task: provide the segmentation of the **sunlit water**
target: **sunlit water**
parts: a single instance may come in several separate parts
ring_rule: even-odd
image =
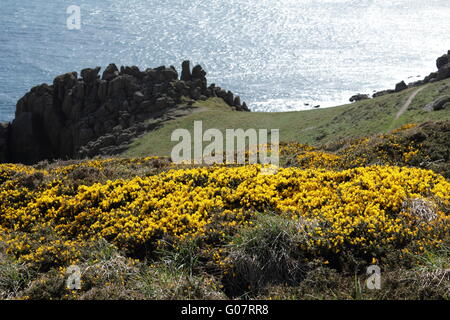
[[[174,64],[178,69],[182,60],[189,59],[193,62],[202,64],[207,71],[209,80],[240,95],[253,111],[282,111],[308,109],[315,105],[325,107],[345,103],[351,95],[359,92],[366,93],[392,87],[401,79],[412,81],[436,69],[435,58],[450,49],[450,1],[446,0],[189,0],[64,0],[1,0],[0,21],[0,121],[12,120],[16,101],[34,85],[51,81],[58,74],[95,66],[105,66],[112,62],[121,65],[136,65],[143,68]],[[66,26],[66,8],[73,4],[81,5],[82,30],[68,30]]]

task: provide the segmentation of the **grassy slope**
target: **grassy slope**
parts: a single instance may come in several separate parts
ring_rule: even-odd
[[[233,112],[221,99],[216,98],[203,102],[197,102],[198,112],[171,121],[162,127],[145,135],[134,142],[124,156],[146,156],[150,155],[169,156],[172,149],[176,142],[169,142],[172,131],[178,128],[186,128],[192,132],[193,122],[197,120],[203,120],[203,129],[212,128],[223,130],[230,128],[280,129],[280,140],[285,142],[292,141],[310,144],[316,144],[330,142],[342,138],[362,136],[385,132],[397,128],[406,123],[418,123],[430,120],[440,120],[450,118],[450,109],[431,112],[423,111],[422,107],[436,98],[445,94],[450,94],[450,78],[429,85],[417,95],[406,112],[399,119],[395,120],[396,114],[408,98],[418,88],[412,88],[405,91],[355,103],[331,108],[291,112],[277,112],[273,113],[261,112]]]

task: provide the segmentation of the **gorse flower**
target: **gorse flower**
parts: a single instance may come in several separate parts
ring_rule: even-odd
[[[89,165],[104,168],[111,160],[97,160],[43,172],[52,178],[33,190],[19,185],[14,177],[18,172],[35,173],[36,169],[24,166],[0,165],[0,228],[2,240],[7,242],[7,251],[16,255],[20,260],[34,262],[49,254],[59,264],[77,259],[78,249],[87,241],[103,238],[124,250],[138,250],[156,245],[159,239],[166,236],[179,240],[204,235],[208,232],[222,233],[225,228],[248,225],[255,216],[267,211],[290,218],[308,221],[303,231],[307,240],[302,249],[313,254],[325,251],[336,253],[348,249],[366,252],[388,246],[400,249],[413,242],[418,248],[438,244],[449,235],[449,214],[443,210],[437,212],[436,219],[425,223],[403,206],[407,199],[428,199],[442,208],[450,206],[450,183],[443,177],[428,170],[390,166],[378,166],[362,167],[339,171],[317,168],[303,169],[298,167],[280,168],[275,175],[261,175],[261,165],[235,167],[219,166],[173,169],[153,175],[76,186],[65,183],[63,176],[78,166]],[[301,161],[329,163],[337,160],[336,156],[316,152],[308,149]],[[36,235],[41,234],[46,230],[57,238],[40,246]],[[144,159],[125,160],[137,165],[146,161]]]

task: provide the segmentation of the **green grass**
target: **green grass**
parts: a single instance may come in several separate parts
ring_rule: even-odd
[[[123,155],[129,157],[156,155],[161,156],[169,156],[172,149],[178,142],[171,142],[171,133],[178,128],[185,128],[192,132],[194,121],[203,120],[203,130],[210,128],[216,128],[224,132],[225,129],[251,128],[258,129],[280,129],[280,139],[283,143],[291,141],[316,145],[330,142],[345,138],[371,135],[385,132],[399,127],[407,123],[419,123],[431,120],[442,120],[450,118],[450,110],[445,110],[429,112],[422,109],[426,104],[443,95],[450,94],[450,79],[430,84],[416,96],[408,109],[399,119],[395,120],[396,114],[408,98],[417,88],[412,88],[404,91],[354,103],[330,108],[291,112],[252,112],[248,113],[232,111],[220,98],[214,98],[207,101],[197,102],[193,113],[170,121],[158,129],[148,133],[135,141]]]

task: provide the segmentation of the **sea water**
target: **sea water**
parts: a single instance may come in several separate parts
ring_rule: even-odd
[[[142,68],[175,65],[179,71],[182,60],[188,59],[203,66],[208,73],[208,80],[241,96],[253,111],[286,111],[307,109],[317,105],[328,107],[348,102],[350,95],[391,88],[401,80],[414,81],[436,69],[435,59],[450,49],[450,0],[191,0],[21,0],[0,0],[0,121],[10,121],[14,116],[15,104],[31,87],[45,82],[49,83],[59,74],[112,63],[119,65],[136,65]],[[67,8],[73,4],[81,7],[81,30],[67,29]]]

